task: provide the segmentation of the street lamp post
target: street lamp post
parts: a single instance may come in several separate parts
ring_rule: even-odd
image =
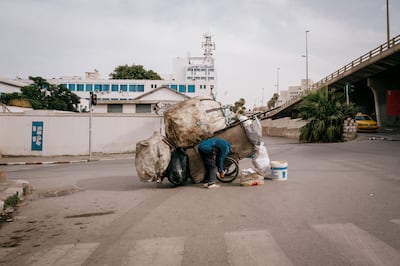
[[[262,88],[262,94],[261,107],[263,106],[264,102],[264,88]]]
[[[89,102],[89,161],[93,160],[92,159],[92,97],[90,97]]]
[[[279,96],[279,72],[280,68],[278,66],[277,71],[277,93]]]
[[[387,42],[389,48],[390,46],[390,28],[389,13],[389,0],[386,0],[386,5],[387,21]]]
[[[309,30],[307,30],[305,31],[306,37],[306,53],[305,57],[306,61],[306,90],[308,90],[308,34]]]

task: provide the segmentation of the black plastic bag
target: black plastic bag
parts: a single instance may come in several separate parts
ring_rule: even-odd
[[[185,152],[182,148],[177,148],[171,152],[171,158],[167,171],[167,177],[170,182],[175,185],[184,185],[189,177],[190,176],[189,165],[189,158]]]

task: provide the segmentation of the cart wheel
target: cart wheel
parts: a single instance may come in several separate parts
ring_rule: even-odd
[[[239,171],[239,166],[237,160],[234,159],[230,157],[226,157],[225,161],[224,162],[224,167],[225,173],[224,178],[222,178],[218,175],[217,174],[217,178],[220,182],[224,183],[228,183],[234,181],[238,175]]]

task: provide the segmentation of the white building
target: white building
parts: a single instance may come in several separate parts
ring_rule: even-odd
[[[20,89],[28,84],[25,83],[17,80],[13,80],[6,78],[0,77],[0,94],[5,93],[9,93],[20,92]]]
[[[278,106],[281,105],[294,98],[296,98],[300,95],[301,95],[306,91],[307,85],[307,83],[309,88],[312,84],[314,82],[310,79],[308,80],[308,84],[306,79],[302,79],[301,81],[301,85],[293,86],[289,86],[287,90],[281,90],[279,96],[278,102]]]
[[[279,94],[278,102],[277,106],[279,106],[285,103],[289,100],[289,91],[287,90],[281,90]]]

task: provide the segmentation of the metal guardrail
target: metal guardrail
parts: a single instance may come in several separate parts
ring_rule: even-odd
[[[301,100],[303,96],[324,86],[329,82],[334,79],[345,74],[350,71],[354,68],[367,61],[400,44],[400,35],[398,35],[387,42],[386,42],[374,49],[354,60],[336,71],[325,77],[319,81],[312,84],[309,89],[303,92],[295,98],[291,99],[277,108],[284,109],[289,106]],[[279,110],[274,111],[276,112],[272,112],[268,115],[271,116],[279,112]]]

